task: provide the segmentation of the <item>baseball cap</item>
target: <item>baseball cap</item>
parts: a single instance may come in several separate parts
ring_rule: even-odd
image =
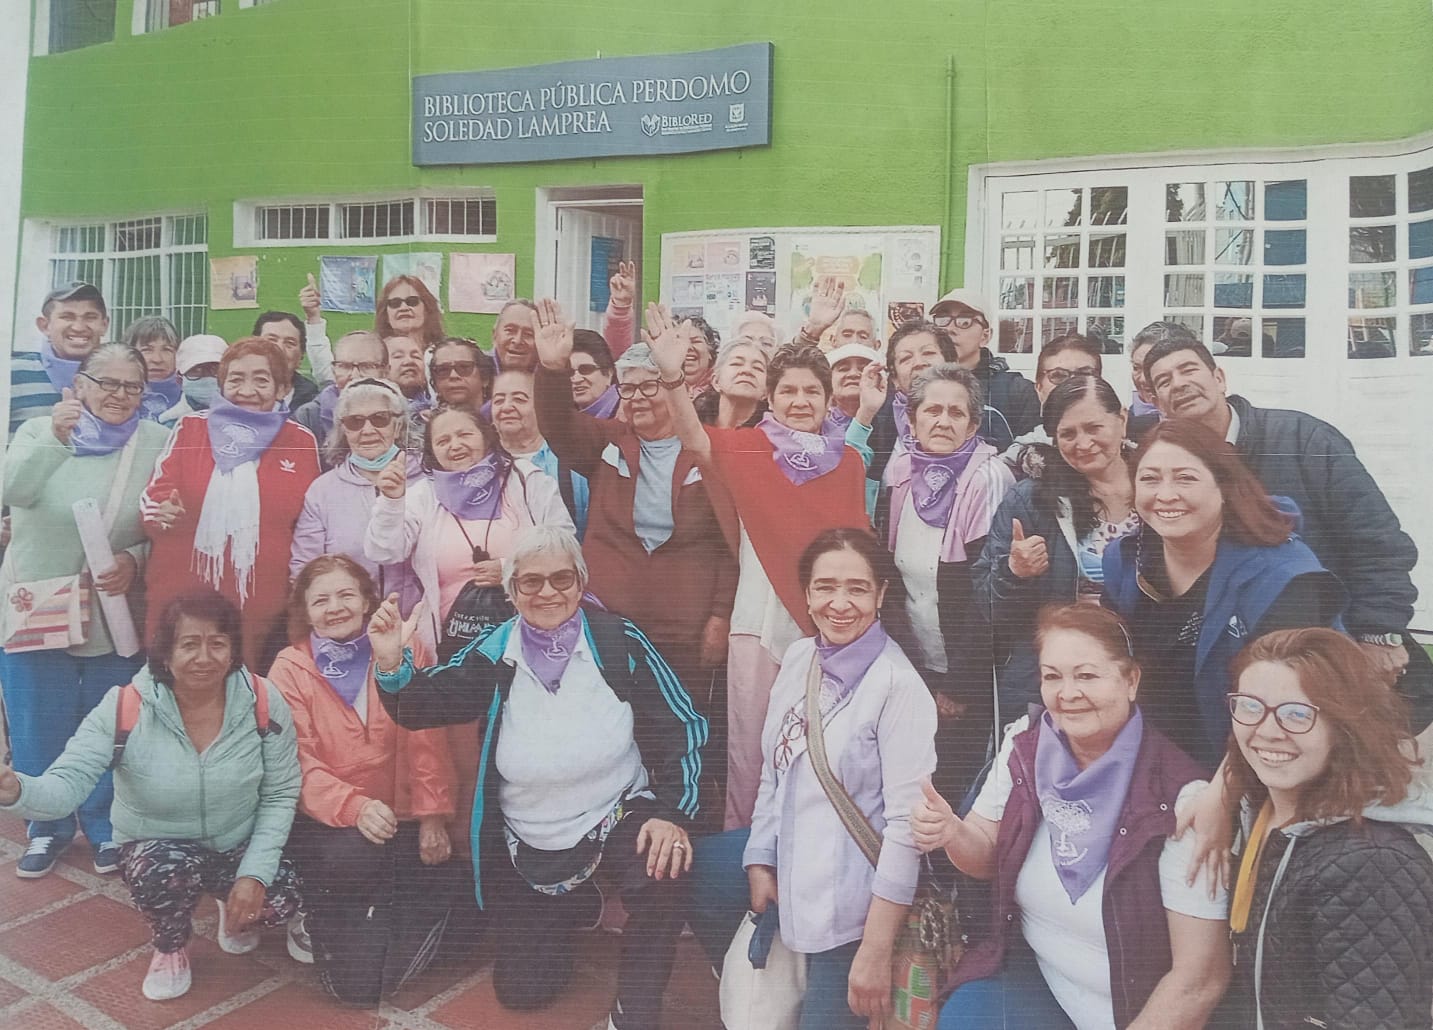
[[[994,311],[993,307],[982,294],[975,290],[963,288],[957,288],[946,293],[930,310],[931,315],[947,306],[959,306],[967,308],[984,318],[987,324],[991,323],[990,313]]]
[[[90,301],[96,303],[107,315],[107,309],[101,291],[95,286],[89,283],[77,280],[71,282],[64,286],[53,289],[46,295],[42,304],[42,310],[53,303],[65,301]]]
[[[829,364],[833,367],[838,363],[849,358],[864,358],[869,361],[882,360],[881,352],[867,345],[859,343],[848,343],[826,352],[825,356]]]
[[[210,334],[191,335],[180,343],[176,356],[176,368],[180,374],[184,375],[197,366],[209,363],[217,363],[221,361],[228,345],[222,337]]]

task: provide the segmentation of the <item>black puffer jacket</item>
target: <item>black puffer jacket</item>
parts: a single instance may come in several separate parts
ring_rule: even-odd
[[[1266,1030],[1323,1027],[1345,1030],[1428,1030],[1433,1002],[1433,860],[1405,828],[1367,820],[1359,827],[1350,822],[1273,832],[1262,851],[1248,928],[1236,937],[1234,997],[1239,1026]]]

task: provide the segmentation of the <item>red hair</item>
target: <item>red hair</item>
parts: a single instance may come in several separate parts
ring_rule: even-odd
[[[290,370],[287,356],[278,344],[258,336],[243,337],[227,347],[219,363],[218,382],[222,386],[234,361],[251,356],[259,356],[266,359],[276,384],[281,387],[290,380]]]
[[[398,285],[406,285],[414,289],[421,301],[425,314],[422,330],[423,346],[428,347],[440,342],[445,335],[437,299],[424,283],[415,276],[405,274],[394,277],[384,284],[376,305],[375,330],[382,339],[400,334],[390,324],[386,303],[389,293]]]

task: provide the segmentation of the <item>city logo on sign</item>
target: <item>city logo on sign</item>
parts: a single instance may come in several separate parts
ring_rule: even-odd
[[[725,128],[727,132],[738,132],[746,130],[748,126],[746,119],[744,103],[729,104],[728,123]]]
[[[641,126],[642,130],[646,136],[651,137],[655,136],[657,132],[659,124],[659,119],[656,115],[650,114],[641,115]]]

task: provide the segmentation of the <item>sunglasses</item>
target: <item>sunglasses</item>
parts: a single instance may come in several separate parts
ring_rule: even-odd
[[[656,397],[660,388],[658,380],[648,380],[641,383],[622,383],[617,386],[617,391],[620,398],[626,400],[631,400],[640,394],[642,397],[650,399]]]
[[[571,369],[571,376],[589,377],[602,370],[601,366],[594,363],[583,363]]]
[[[125,381],[109,378],[97,378],[87,373],[81,372],[77,373],[97,385],[102,392],[113,395],[121,392],[132,397],[137,397],[142,395],[145,389],[145,384],[141,382]]]
[[[386,363],[333,361],[332,366],[335,371],[344,374],[358,373],[363,375],[370,376],[385,371],[387,367]]]
[[[1045,371],[1043,375],[1049,383],[1058,386],[1077,376],[1098,376],[1098,372],[1095,368],[1088,366],[1072,369],[1053,369]]]
[[[368,424],[379,430],[385,429],[391,425],[396,417],[391,411],[380,411],[367,414],[355,414],[343,416],[339,421],[346,431],[359,432]]]
[[[983,327],[988,327],[988,323],[978,316],[964,315],[933,315],[931,321],[940,328],[948,328],[952,326],[959,330],[966,330],[977,324]]]
[[[518,593],[525,596],[536,596],[549,584],[555,591],[564,592],[572,589],[577,584],[577,574],[575,570],[565,568],[546,576],[534,573],[520,575],[514,578],[514,586]]]
[[[404,297],[390,297],[385,302],[387,309],[391,311],[396,311],[404,306],[417,309],[422,303],[421,298],[415,295]]]
[[[1293,735],[1306,734],[1314,728],[1320,708],[1314,705],[1302,702],[1286,702],[1272,707],[1253,695],[1232,693],[1226,697],[1230,713],[1234,721],[1244,726],[1259,727],[1272,712],[1277,725],[1286,732]]]
[[[477,363],[473,361],[459,361],[434,364],[431,369],[432,377],[436,380],[445,378],[451,375],[456,375],[462,378],[470,377],[477,369]]]

